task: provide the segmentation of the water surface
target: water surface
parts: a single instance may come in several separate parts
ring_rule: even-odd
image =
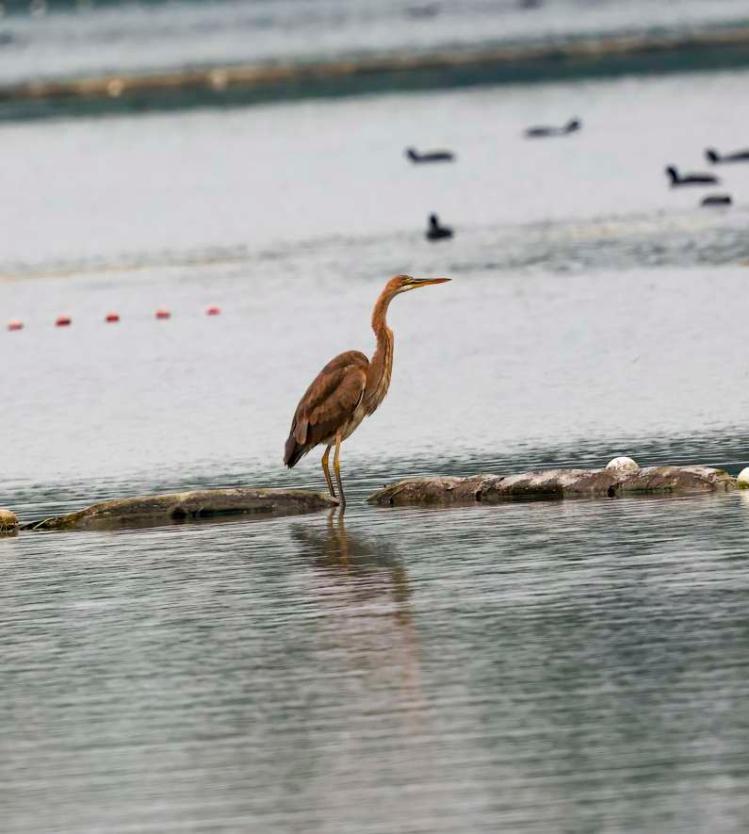
[[[517,0],[465,0],[458,4],[413,0],[255,0],[249,1],[124,3],[95,0],[44,0],[33,3],[7,3],[9,14],[0,21],[0,82],[9,83],[34,79],[114,72],[138,72],[228,63],[286,64],[316,60],[417,53],[437,50],[469,51],[496,44],[542,43],[593,34],[668,32],[683,34],[712,27],[744,25],[749,18],[744,0],[672,0],[668,3],[652,3],[645,0],[543,0],[534,6]]]

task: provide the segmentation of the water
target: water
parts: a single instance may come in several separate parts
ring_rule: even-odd
[[[749,504],[734,495],[713,498],[516,505],[446,511],[363,511],[357,499],[343,526],[318,518],[160,529],[151,533],[41,534],[4,543],[2,737],[5,831],[322,831],[328,832],[577,831],[742,832],[747,824],[747,663],[745,542],[749,526]]]
[[[88,73],[131,72],[230,62],[281,63],[444,50],[468,51],[492,44],[542,42],[588,34],[671,31],[684,33],[709,27],[745,24],[749,16],[744,0],[675,0],[658,4],[640,0],[542,0],[536,8],[527,8],[520,0],[463,0],[459,5],[425,0],[271,0],[196,2],[103,3],[98,0],[38,0],[29,4],[10,1],[7,8],[17,13],[0,20],[0,82],[9,83],[35,78],[66,77]],[[48,7],[56,13],[43,14]]]
[[[735,472],[748,464],[746,352],[749,164],[717,168],[736,204],[728,211],[699,209],[702,190],[668,190],[663,165],[704,169],[703,147],[744,147],[746,70],[720,73],[378,96],[258,107],[2,125],[3,177],[9,199],[0,203],[0,323],[20,317],[24,331],[0,333],[6,384],[0,414],[3,455],[0,501],[30,520],[115,496],[209,485],[323,485],[316,452],[291,471],[281,469],[282,448],[295,402],[320,366],[341,349],[371,350],[370,306],[389,274],[450,275],[453,282],[395,299],[389,317],[396,334],[395,372],[389,398],[343,447],[343,467],[350,503],[344,522],[326,515],[126,531],[29,535],[0,541],[4,578],[0,591],[0,771],[4,832],[192,831],[355,832],[743,832],[748,821],[746,555],[749,508],[745,495],[544,503],[434,510],[370,508],[364,498],[380,484],[413,473],[517,472],[555,464],[596,466],[623,452],[647,463],[711,463]],[[560,141],[530,143],[521,137],[528,123],[560,122],[582,116],[584,131]],[[456,149],[456,165],[415,169],[401,155],[405,144]],[[430,210],[456,228],[456,239],[433,246],[422,238]],[[61,312],[74,318],[67,330],[51,326]],[[171,321],[153,319],[160,305],[172,309]],[[120,312],[120,324],[103,324],[108,310]]]

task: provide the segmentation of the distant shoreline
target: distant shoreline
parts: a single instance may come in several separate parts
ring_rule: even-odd
[[[60,110],[91,112],[175,108],[211,105],[234,105],[281,100],[508,83],[527,83],[629,74],[689,72],[749,66],[749,24],[737,27],[712,29],[693,33],[612,35],[577,38],[556,43],[508,45],[472,50],[441,51],[283,64],[226,64],[139,73],[101,74],[0,85],[0,119],[18,119],[60,115]]]

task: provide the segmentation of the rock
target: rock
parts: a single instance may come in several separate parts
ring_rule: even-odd
[[[9,510],[0,507],[0,534],[13,534],[17,532],[19,524],[17,515]]]
[[[193,491],[160,495],[153,495],[107,501],[67,515],[51,518],[25,525],[23,529],[46,530],[110,529],[132,526],[145,526],[205,519],[229,518],[244,515],[278,516],[313,512],[336,507],[337,503],[327,495],[301,490],[247,488],[230,488]]]
[[[369,503],[386,506],[470,503],[474,502],[493,503],[516,500],[559,499],[573,497],[611,497],[636,494],[685,494],[699,492],[727,491],[736,487],[736,481],[724,471],[702,466],[685,467],[662,466],[628,471],[617,469],[559,469],[506,476],[492,475],[478,475],[466,478],[440,477],[407,479],[378,490],[368,498]]]
[[[742,469],[737,478],[737,484],[740,489],[749,489],[749,467]]]
[[[605,468],[608,470],[613,470],[619,473],[635,472],[639,471],[640,467],[631,457],[621,456],[613,459],[609,462]]]

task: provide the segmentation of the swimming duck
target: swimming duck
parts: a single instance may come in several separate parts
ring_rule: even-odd
[[[430,214],[428,222],[429,224],[426,233],[426,238],[431,241],[450,238],[453,236],[453,230],[449,227],[441,226],[437,214]]]
[[[434,151],[430,151],[422,154],[412,147],[408,147],[405,152],[406,156],[414,163],[439,162],[453,161],[456,157],[452,152],[444,150]]]
[[[684,185],[692,185],[715,184],[719,183],[719,179],[711,174],[692,174],[680,175],[675,166],[668,166],[665,170],[671,181],[670,183],[672,187]]]
[[[749,150],[737,151],[729,154],[721,155],[715,150],[710,148],[705,150],[705,155],[709,162],[715,164],[728,162],[749,161]]]
[[[528,138],[537,138],[568,135],[567,134],[575,132],[581,129],[582,123],[580,119],[574,118],[565,125],[561,127],[553,127],[547,126],[535,127],[527,128],[524,135]]]
[[[732,199],[730,195],[724,194],[717,195],[710,195],[703,198],[701,202],[701,206],[723,206],[732,205]]]

